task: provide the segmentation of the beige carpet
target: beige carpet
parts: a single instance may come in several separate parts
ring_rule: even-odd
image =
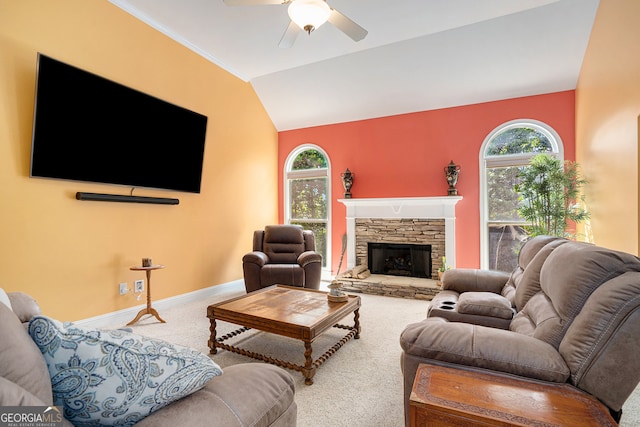
[[[399,335],[406,325],[424,319],[426,302],[422,301],[362,294],[362,307],[360,311],[360,320],[362,328],[361,339],[349,341],[317,370],[313,385],[305,386],[303,376],[298,372],[290,371],[296,381],[296,401],[298,405],[298,427],[399,427],[403,425],[402,378],[400,367],[400,356]],[[217,297],[161,310],[160,314],[168,323],[162,324],[149,315],[132,328],[136,333],[163,339],[175,343],[192,347],[208,354],[209,321],[206,317],[206,306],[221,300]],[[301,342],[255,331],[251,331],[234,338],[234,342],[242,341],[243,347],[281,358],[286,353],[296,364],[304,364],[304,348]],[[640,388],[628,400],[624,408],[621,427],[640,426]],[[313,346],[314,360],[344,335],[345,330],[333,329],[316,340]],[[222,367],[243,363],[261,363],[249,358],[219,349],[219,353],[211,357]],[[238,326],[218,321],[218,337],[234,330]],[[353,317],[349,316],[341,323],[352,324]],[[223,300],[233,295],[226,294]]]

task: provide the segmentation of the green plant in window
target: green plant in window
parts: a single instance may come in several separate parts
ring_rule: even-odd
[[[326,159],[322,153],[317,150],[310,149],[302,152],[295,158],[292,166],[292,170],[301,170],[321,168],[327,168],[327,163]]]
[[[486,151],[486,155],[492,156],[527,153],[541,153],[551,151],[551,144],[546,135],[538,130],[528,127],[517,127],[503,131],[494,137]]]
[[[588,182],[580,176],[577,163],[568,161],[563,162],[548,154],[538,154],[531,159],[529,166],[522,169],[518,174],[518,183],[515,184],[514,189],[518,194],[519,205],[518,214],[529,223],[525,228],[529,236],[548,235],[563,237],[575,237],[566,230],[570,220],[578,224],[588,219],[590,215],[582,206],[583,198],[581,194],[581,187]]]

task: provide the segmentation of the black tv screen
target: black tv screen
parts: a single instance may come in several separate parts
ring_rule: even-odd
[[[38,53],[38,60],[31,161],[31,176],[171,190],[195,193],[200,193],[207,121],[207,117]]]

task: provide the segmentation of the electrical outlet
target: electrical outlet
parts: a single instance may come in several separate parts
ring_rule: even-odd
[[[127,283],[120,283],[119,286],[119,294],[122,295],[126,295],[128,292],[128,287]]]
[[[134,283],[134,292],[136,293],[140,293],[144,291],[144,280],[135,280]]]

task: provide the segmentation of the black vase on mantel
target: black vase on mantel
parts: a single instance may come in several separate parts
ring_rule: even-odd
[[[448,190],[448,196],[457,196],[458,194],[456,187],[460,170],[460,166],[455,164],[452,159],[450,164],[444,168],[444,170],[449,187]]]
[[[348,167],[342,175],[341,173],[342,182],[345,190],[344,197],[345,198],[352,198],[351,189],[353,182],[354,176]]]

